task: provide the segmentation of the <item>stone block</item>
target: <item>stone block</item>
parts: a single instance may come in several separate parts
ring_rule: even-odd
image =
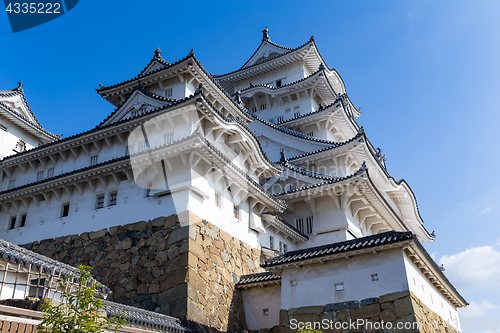
[[[189,235],[189,228],[187,227],[177,227],[173,229],[172,229],[171,233],[168,236],[167,241],[167,245],[171,245],[180,241],[188,237]]]
[[[223,242],[224,241],[227,245],[232,239],[232,237],[226,232],[222,230],[220,230],[219,233],[219,235]]]
[[[157,217],[151,221],[151,225],[154,227],[163,227],[165,224],[166,217]]]
[[[188,289],[187,283],[183,283],[183,284],[178,285],[171,288],[162,292],[159,296],[158,299],[158,303],[161,304],[171,303],[176,300],[187,297],[187,287]]]
[[[115,249],[118,250],[126,250],[131,248],[132,246],[132,240],[130,239],[125,239],[125,240],[117,242],[115,245]]]
[[[396,316],[394,312],[389,310],[384,310],[380,316],[380,320],[384,321],[385,322],[391,322],[395,320],[396,320]]]
[[[91,232],[90,231],[89,237],[91,240],[104,237],[106,235],[107,231],[107,229],[100,229],[102,230]]]
[[[137,223],[128,224],[123,226],[127,231],[143,231],[147,229],[148,225],[146,221],[135,222]]]
[[[177,215],[178,221],[181,226],[186,226],[190,224],[195,224],[201,222],[202,220],[201,218],[192,212],[188,210],[185,211],[178,214]]]
[[[324,311],[326,312],[343,310],[352,309],[356,309],[360,307],[360,305],[359,301],[349,301],[347,302],[331,303],[326,305]]]
[[[297,322],[301,322],[305,323],[308,322],[313,323],[317,321],[318,316],[315,314],[295,314],[292,319],[297,320]]]
[[[404,297],[406,298],[402,298],[394,300],[395,313],[398,318],[413,314],[414,314],[414,309],[411,297]]]
[[[410,296],[410,291],[406,290],[408,291],[404,291],[393,293],[387,294],[379,297],[379,302],[382,303],[393,301],[397,299],[403,298],[409,296]]]
[[[414,315],[409,315],[392,322],[392,324],[393,324],[391,329],[387,329],[387,333],[414,333],[419,332],[418,323]]]
[[[297,316],[299,314],[311,314],[318,315],[323,312],[324,308],[323,306],[308,306],[304,307],[299,307],[296,312]]]
[[[375,297],[376,298],[370,298],[364,299],[360,302],[360,306],[363,307],[367,305],[368,305],[372,304],[377,303],[379,302],[379,298]]]
[[[351,320],[361,319],[365,319],[373,317],[381,314],[381,311],[380,304],[376,303],[377,304],[373,304],[357,309],[350,310],[350,314]]]
[[[289,325],[290,322],[289,319],[288,311],[284,309],[281,309],[279,315],[279,325],[281,326],[285,326]]]
[[[174,227],[177,223],[178,225],[178,219],[177,215],[171,215],[165,218],[164,226],[166,229]]]

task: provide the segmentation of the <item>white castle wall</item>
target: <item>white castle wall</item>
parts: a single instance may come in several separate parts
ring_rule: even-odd
[[[450,320],[450,323],[454,323],[455,320],[459,325],[458,314],[456,308],[437,290],[411,261],[405,254],[404,260],[407,276],[409,286],[409,290],[413,292],[428,308],[446,320]]]
[[[0,125],[4,126],[7,130],[0,129],[0,159],[4,157],[9,156],[15,154],[14,149],[16,149],[16,144],[18,143],[19,139],[23,139],[26,143],[26,149],[30,149],[38,146],[38,139],[28,132],[19,127],[15,125],[10,121],[2,117],[0,120]]]
[[[356,256],[350,259],[340,259],[328,261],[323,264],[313,264],[305,265],[300,268],[285,268],[282,273],[281,309],[287,309],[304,306],[322,305],[353,300],[360,300],[400,291],[408,290],[405,265],[401,250],[388,250],[373,254],[365,254]],[[335,291],[335,283],[344,283],[344,291]],[[372,281],[372,274],[378,274],[378,281]],[[296,281],[296,285],[292,285],[291,280]]]
[[[243,302],[247,327],[250,330],[257,330],[263,328],[271,328],[279,324],[279,314],[281,307],[281,286],[277,284],[275,285],[268,285],[260,287],[260,286],[242,290]],[[264,312],[266,308],[268,311],[266,316]]]

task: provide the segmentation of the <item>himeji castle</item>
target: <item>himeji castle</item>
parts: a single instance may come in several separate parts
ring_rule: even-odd
[[[240,69],[219,76],[209,73],[192,52],[176,62],[165,61],[159,48],[141,73],[115,85],[99,85],[97,93],[111,104],[109,115],[92,130],[63,138],[45,130],[36,119],[27,102],[22,86],[0,92],[0,238],[68,264],[86,263],[94,267],[98,279],[113,289],[110,300],[177,317],[191,330],[209,332],[237,332],[247,330],[296,331],[295,323],[342,323],[363,319],[366,330],[369,323],[417,323],[413,331],[428,332],[430,325],[459,332],[457,308],[468,305],[421,244],[434,241],[435,235],[426,229],[418,209],[415,195],[406,181],[389,175],[384,154],[372,144],[356,120],[361,114],[350,99],[338,71],[328,66],[312,38],[298,48],[289,48],[272,42],[266,27],[260,45]]]

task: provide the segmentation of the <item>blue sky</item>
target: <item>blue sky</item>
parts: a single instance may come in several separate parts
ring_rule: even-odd
[[[388,169],[393,176],[406,179],[415,193],[427,228],[437,232],[436,243],[425,245],[437,260],[445,264],[447,274],[471,305],[461,316],[469,318],[500,319],[500,283],[495,282],[500,274],[500,229],[498,215],[500,208],[500,182],[495,170],[500,161],[497,144],[500,138],[499,86],[500,70],[500,2],[492,0],[390,1],[216,1],[212,2],[128,1],[89,1],[82,1],[69,13],[51,22],[24,32],[12,34],[6,13],[0,14],[1,62],[0,89],[12,89],[22,80],[30,105],[41,122],[50,131],[67,136],[93,128],[114,109],[95,92],[99,82],[105,85],[117,83],[136,75],[148,63],[156,47],[161,47],[165,60],[173,62],[187,55],[191,48],[209,72],[220,74],[239,68],[253,53],[260,42],[262,29],[268,25],[272,41],[291,47],[302,45],[313,35],[328,65],[337,69],[343,78],[352,101],[364,112],[358,120],[364,126],[371,141],[386,153]]]

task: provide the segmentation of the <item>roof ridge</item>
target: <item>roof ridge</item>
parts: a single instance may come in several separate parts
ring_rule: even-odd
[[[308,156],[317,154],[326,151],[343,146],[354,141],[360,137],[365,135],[365,132],[363,126],[361,126],[356,135],[349,139],[345,141],[337,143],[338,144],[334,145],[316,150],[311,152],[309,152],[294,156],[295,157],[288,158],[288,161],[292,161],[301,158]]]
[[[314,42],[315,41],[310,39],[309,41],[296,48],[292,49],[288,50],[290,51],[284,53],[267,59],[261,62],[256,63],[246,67],[242,67],[234,71],[223,74],[218,75],[214,75],[214,78],[220,78],[240,71],[245,70],[250,68],[267,62],[286,55],[291,53],[302,48],[307,45]],[[261,42],[261,43],[257,49],[247,61],[245,64],[253,57],[260,47],[264,42]]]

